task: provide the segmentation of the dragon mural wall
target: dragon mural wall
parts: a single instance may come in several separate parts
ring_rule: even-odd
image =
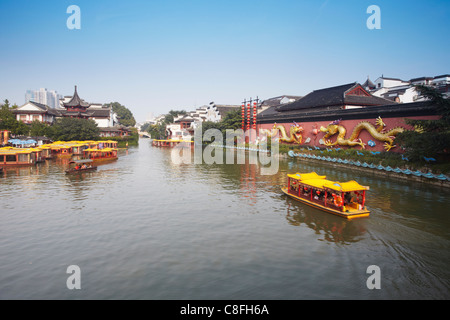
[[[259,130],[260,134],[266,135],[271,138],[275,137],[279,134],[280,136],[278,140],[287,143],[292,143],[301,144],[303,139],[302,134],[304,130],[302,126],[295,122],[290,125],[289,134],[288,135],[284,126],[276,123],[273,126],[271,130],[265,129]]]
[[[326,128],[321,125],[320,131],[325,133],[324,140],[336,134],[338,135],[335,142],[331,142],[330,140],[325,140],[325,146],[333,146],[337,145],[354,147],[355,146],[361,146],[363,150],[366,145],[359,136],[362,130],[367,130],[370,135],[376,140],[384,142],[384,147],[386,151],[388,151],[395,147],[394,142],[395,136],[405,130],[403,127],[396,127],[386,132],[384,130],[386,126],[380,116],[376,120],[376,124],[377,128],[368,121],[362,121],[354,127],[350,138],[345,139],[346,133],[346,128],[340,124],[339,120],[330,123]]]
[[[402,125],[405,125],[402,119],[389,119],[390,127],[388,130],[386,124],[381,117],[378,117],[373,124],[368,120],[361,119],[360,121],[354,120],[337,120],[327,124],[323,122],[308,122],[301,125],[295,122],[288,124],[280,124],[276,123],[259,128],[259,133],[268,137],[279,137],[278,140],[283,143],[292,144],[317,146],[322,145],[327,147],[340,146],[345,147],[366,149],[367,146],[374,150],[382,150],[389,151],[396,148],[395,139],[398,134],[406,130]],[[351,132],[350,137],[347,137],[347,127],[351,127]],[[378,140],[381,144],[377,145]]]

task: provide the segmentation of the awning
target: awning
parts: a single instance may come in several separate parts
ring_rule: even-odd
[[[324,179],[327,177],[325,176],[320,176],[316,173],[314,172],[310,172],[312,173],[304,173],[288,174],[288,177],[299,180],[304,181],[302,180],[317,179]]]
[[[68,162],[71,163],[81,164],[84,163],[90,163],[94,161],[91,159],[82,159],[80,160],[75,160]]]
[[[359,191],[364,190],[369,190],[369,186],[363,186],[361,185],[355,181],[348,181],[350,182],[345,182],[343,183],[339,182],[335,182],[324,184],[324,187],[330,189],[343,192]]]

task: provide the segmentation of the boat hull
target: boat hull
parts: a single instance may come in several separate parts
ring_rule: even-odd
[[[288,188],[284,187],[282,189],[283,193],[295,200],[296,200],[310,206],[323,211],[351,220],[351,219],[368,217],[370,215],[370,211],[366,210],[367,209],[359,210],[353,210],[345,212],[340,211],[330,208],[321,205],[307,200],[294,195],[288,192]]]
[[[77,169],[72,169],[66,170],[66,174],[76,174],[85,172],[96,171],[97,169],[97,167],[92,167],[88,168],[82,169],[75,170]]]
[[[118,160],[118,157],[110,157],[106,158],[90,158],[94,161],[93,162],[99,163],[97,162],[102,162],[113,161]]]

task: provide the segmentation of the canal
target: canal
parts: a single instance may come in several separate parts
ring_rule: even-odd
[[[171,150],[151,147],[149,140],[141,140],[139,147],[120,152],[118,161],[99,166],[98,171],[70,177],[64,173],[67,163],[54,160],[30,168],[8,169],[0,179],[0,299],[296,299],[449,299],[450,275],[449,267],[450,229],[448,190],[412,182],[392,180],[349,169],[336,168],[322,162],[304,162],[298,159],[280,159],[278,174],[261,176],[259,164],[175,164],[171,159]],[[314,171],[332,180],[355,180],[370,187],[367,203],[372,215],[368,218],[351,221],[308,207],[283,196],[279,188],[286,182],[286,173]],[[80,267],[81,290],[69,290],[66,285],[68,277],[67,268],[72,265]],[[366,282],[371,275],[367,270],[372,265],[379,266],[379,289],[369,289]]]

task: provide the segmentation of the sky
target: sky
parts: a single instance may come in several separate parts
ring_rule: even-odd
[[[450,0],[417,1],[413,0],[203,0],[130,0],[124,1],[86,0],[0,0],[0,101],[7,99],[12,103],[25,104],[25,90],[44,88],[54,90],[63,95],[72,95],[76,84],[81,98],[92,103],[107,103],[116,101],[130,108],[138,122],[146,121],[150,114],[157,116],[172,110],[191,110],[210,103],[239,105],[244,99],[255,98],[266,99],[282,95],[305,95],[314,90],[355,82],[363,83],[369,76],[372,81],[383,75],[405,80],[425,76],[435,76],[450,73],[450,23]],[[368,29],[367,24],[373,13],[366,10],[371,4],[380,8],[380,29]],[[71,4],[80,8],[80,29],[69,29],[66,21],[72,22],[73,12],[66,11]]]

